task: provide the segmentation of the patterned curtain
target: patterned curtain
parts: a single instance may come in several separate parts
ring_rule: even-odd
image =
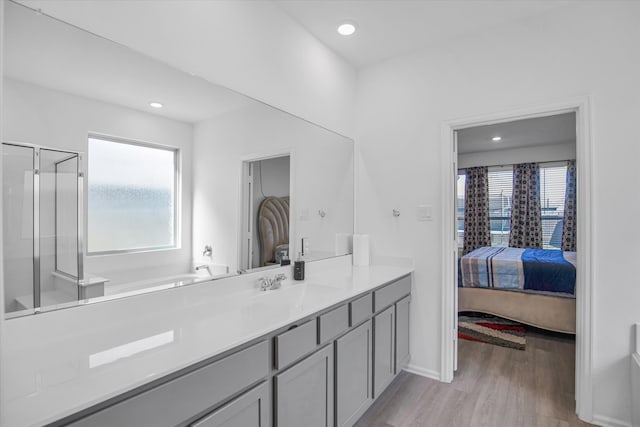
[[[566,182],[566,188],[564,208],[564,214],[562,232],[562,251],[576,251],[576,237],[577,225],[576,214],[577,210],[576,191],[576,168],[575,161],[572,160],[567,163]]]
[[[465,194],[464,240],[463,255],[479,247],[487,246],[491,246],[490,226],[489,215],[489,202],[488,167],[474,167],[466,169]]]
[[[539,168],[537,163],[524,163],[514,165],[512,202],[512,208],[510,224],[510,231],[509,246],[520,248],[542,248],[542,235],[539,174]]]

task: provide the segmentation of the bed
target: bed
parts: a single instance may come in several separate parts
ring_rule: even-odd
[[[576,252],[542,249],[529,249],[498,247],[481,247],[467,254],[459,260],[459,286],[458,311],[472,311],[492,314],[544,329],[566,333],[575,333],[575,318]]]

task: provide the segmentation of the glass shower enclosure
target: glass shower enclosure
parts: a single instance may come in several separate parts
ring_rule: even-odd
[[[74,304],[80,299],[80,286],[83,276],[83,175],[81,171],[82,155],[78,152],[47,148],[35,145],[11,142],[2,144],[3,227],[4,299],[6,317],[13,317]]]

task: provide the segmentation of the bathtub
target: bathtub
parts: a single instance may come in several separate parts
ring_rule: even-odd
[[[211,275],[205,272],[201,273],[187,273],[170,276],[164,276],[114,285],[105,286],[104,296],[123,296],[129,294],[134,294],[172,288],[183,286],[206,281],[226,276],[227,273],[216,274],[215,272]]]
[[[97,302],[104,301],[156,291],[184,286],[229,276],[227,266],[212,264],[208,264],[211,274],[206,269],[194,274],[190,272],[174,275],[170,275],[116,283],[110,283],[109,279],[88,274],[80,284],[73,279],[54,272],[52,276],[52,287],[42,290],[41,297],[43,311],[48,311]],[[27,315],[33,314],[33,295],[27,295],[14,298],[17,309],[5,314],[7,318],[21,317]]]

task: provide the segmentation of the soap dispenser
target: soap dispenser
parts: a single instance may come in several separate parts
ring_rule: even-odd
[[[305,276],[305,262],[302,258],[302,253],[298,253],[298,258],[294,263],[294,280],[300,281],[304,280]]]

